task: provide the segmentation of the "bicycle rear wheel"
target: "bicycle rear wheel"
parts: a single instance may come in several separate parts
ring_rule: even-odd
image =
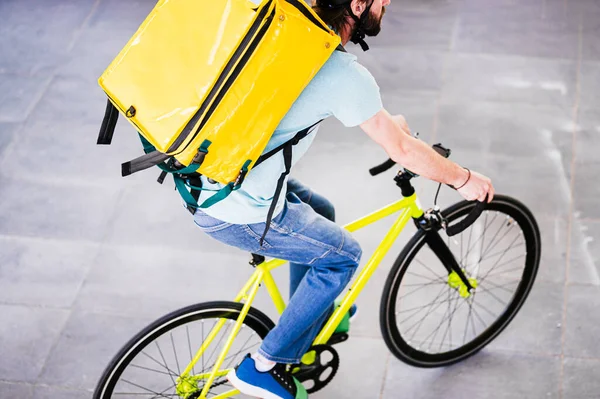
[[[242,309],[243,304],[232,302],[208,302],[194,305],[172,312],[149,325],[134,337],[124,346],[110,363],[102,375],[94,393],[93,399],[127,398],[136,399],[181,398],[194,398],[200,394],[217,358]],[[246,353],[255,351],[274,324],[265,314],[251,307],[232,346],[228,352],[219,374],[212,384],[207,397],[214,397],[234,389],[226,378],[226,372],[240,362]],[[177,391],[178,378],[201,346],[213,328],[222,318],[227,320],[193,368],[184,394]]]
[[[541,249],[540,233],[535,219],[526,206],[515,199],[497,194],[478,220],[459,235],[448,237],[443,230],[433,232],[417,231],[398,257],[387,279],[383,293],[380,311],[380,320],[383,337],[389,349],[399,359],[416,367],[434,367],[445,366],[462,360],[474,354],[488,344],[510,323],[525,301],[532,287],[539,265]],[[470,295],[456,273],[449,273],[442,259],[429,247],[429,234],[439,234],[449,248],[468,279],[476,289]],[[473,202],[462,201],[443,211],[450,224],[465,217],[474,206]]]

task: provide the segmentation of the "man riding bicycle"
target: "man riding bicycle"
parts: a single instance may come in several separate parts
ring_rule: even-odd
[[[290,301],[278,324],[265,338],[257,353],[247,357],[227,376],[231,383],[244,394],[269,399],[306,398],[306,392],[300,383],[289,374],[286,364],[298,364],[332,311],[334,302],[349,282],[360,261],[361,246],[346,230],[335,224],[335,211],[330,202],[292,178],[287,181],[287,193],[277,201],[268,232],[262,240],[278,179],[286,167],[283,155],[278,153],[264,162],[247,176],[241,188],[222,201],[208,208],[196,211],[194,221],[203,231],[217,240],[256,254],[288,260],[290,264]],[[348,127],[358,126],[386,151],[391,159],[408,169],[427,178],[453,186],[467,200],[491,201],[494,191],[490,179],[476,172],[468,170],[440,156],[426,144],[412,137],[405,119],[401,115],[391,116],[382,105],[379,89],[372,75],[358,63],[355,56],[342,51],[335,51],[295,102],[275,131],[264,153],[287,142],[298,132],[332,115]],[[313,9],[340,37],[343,45],[352,40],[365,48],[364,36],[377,36],[381,28],[381,21],[390,0],[316,0]],[[293,147],[293,161],[297,162],[309,148],[315,136],[313,132]],[[206,200],[219,188],[219,184],[203,176],[201,201]]]

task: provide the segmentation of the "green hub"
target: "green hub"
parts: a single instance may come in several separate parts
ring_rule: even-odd
[[[472,296],[467,287],[456,272],[452,271],[448,276],[448,285],[452,288],[457,289],[461,297],[466,298]],[[473,278],[468,278],[468,280],[473,289],[476,289],[478,285],[477,279]],[[465,269],[462,269],[463,273],[466,275]]]
[[[176,393],[182,398],[189,398],[193,394],[199,391],[198,382],[198,378],[194,376],[181,376],[177,378],[177,382]]]

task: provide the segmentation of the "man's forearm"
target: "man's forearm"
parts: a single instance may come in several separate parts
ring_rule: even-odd
[[[404,134],[408,133],[398,125],[398,134],[403,134],[404,136],[398,143],[398,148],[391,149],[387,149],[393,160],[415,173],[427,178],[457,187],[461,186],[468,178],[468,172],[457,164],[441,156],[427,144],[424,142]]]

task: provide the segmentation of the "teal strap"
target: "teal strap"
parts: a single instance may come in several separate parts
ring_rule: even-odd
[[[176,188],[180,195],[187,205],[191,207],[198,208],[198,204],[192,195],[187,189],[185,184],[184,179],[177,175],[173,175],[174,180]]]
[[[233,191],[238,190],[241,186],[248,171],[249,166],[252,161],[248,159],[244,164],[236,181],[228,184],[209,198],[202,203],[199,207],[202,208],[207,208],[221,201],[230,195]]]
[[[202,208],[207,208],[221,201],[230,195],[231,193],[239,188],[239,185],[234,187],[234,183],[229,183],[224,187],[209,198],[205,200],[202,204],[197,207]]]

